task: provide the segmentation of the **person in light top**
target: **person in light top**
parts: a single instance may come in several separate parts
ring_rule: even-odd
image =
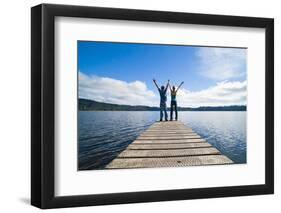
[[[170,113],[170,121],[174,120],[173,119],[173,111],[175,107],[175,120],[179,119],[178,118],[177,102],[176,98],[177,92],[181,86],[182,86],[184,82],[181,82],[181,83],[176,90],[175,86],[171,86],[173,87],[171,88],[170,84],[168,84],[170,89],[171,97]]]

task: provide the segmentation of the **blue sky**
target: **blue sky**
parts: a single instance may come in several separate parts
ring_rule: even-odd
[[[160,86],[170,80],[172,84],[178,85],[181,81],[185,82],[178,96],[184,106],[222,105],[245,104],[246,100],[246,49],[234,48],[216,48],[210,47],[188,46],[165,45],[159,44],[141,44],[83,41],[78,41],[78,60],[79,82],[79,97],[101,101],[122,104],[140,105],[143,103],[149,105],[157,105],[158,92],[151,79],[155,78]],[[229,100],[228,96],[232,89],[235,94],[233,100]],[[148,96],[147,100],[140,96]],[[224,94],[226,100],[223,99]],[[240,96],[236,93],[239,92]]]

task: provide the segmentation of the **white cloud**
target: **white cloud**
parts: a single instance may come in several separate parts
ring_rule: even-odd
[[[243,76],[247,73],[244,67],[246,63],[246,55],[247,51],[246,49],[232,48],[208,48],[200,48],[197,53],[197,57],[199,58],[199,71],[201,75],[208,78],[221,81],[224,80],[228,80],[239,77]]]
[[[178,105],[183,107],[184,106],[196,107],[201,106],[218,106],[241,105],[245,105],[247,97],[247,81],[239,82],[240,81],[233,82],[229,82],[225,81],[221,82],[214,86],[204,90],[193,92],[183,89],[179,90],[177,95]]]
[[[153,92],[149,90],[144,82],[137,81],[131,82],[127,82],[110,78],[105,77],[91,76],[79,72],[79,98],[84,98],[97,101],[109,103],[131,105],[139,105],[156,106],[159,101],[157,96]]]

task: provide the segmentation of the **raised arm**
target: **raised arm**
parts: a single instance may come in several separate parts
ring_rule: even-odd
[[[172,89],[169,83],[169,88],[171,92],[172,90]]]
[[[170,86],[169,82],[171,81],[169,80],[168,80],[165,90],[166,93],[168,86]]]
[[[158,90],[160,90],[159,86],[157,84],[155,79],[153,79],[153,81]]]
[[[176,93],[179,89],[184,83],[185,82],[181,82],[181,83],[178,87],[176,91]]]

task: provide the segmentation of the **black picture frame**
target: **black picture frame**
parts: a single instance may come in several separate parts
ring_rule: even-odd
[[[31,204],[37,207],[45,209],[52,208],[114,204],[148,202],[176,200],[206,198],[268,194],[274,193],[274,19],[268,18],[245,17],[172,12],[108,8],[96,7],[42,4],[31,8]],[[235,186],[231,186],[208,188],[167,190],[123,193],[102,194],[63,196],[56,197],[54,194],[55,186],[54,154],[55,110],[54,59],[54,21],[57,16],[70,17],[93,18],[137,21],[190,24],[245,27],[260,28],[264,28],[266,33],[265,63],[265,83],[266,87],[265,130],[265,184],[257,185]]]

